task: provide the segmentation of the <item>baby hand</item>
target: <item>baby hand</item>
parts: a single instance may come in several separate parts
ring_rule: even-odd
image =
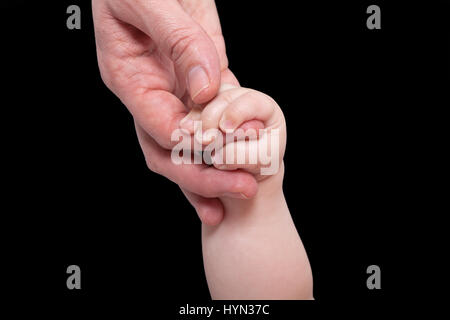
[[[253,174],[257,179],[261,180],[278,173],[284,155],[286,140],[286,127],[284,117],[280,108],[272,98],[255,90],[225,84],[220,87],[218,95],[198,114],[194,129],[195,140],[206,146],[203,151],[211,154],[212,165],[221,170],[244,170]],[[262,123],[263,127],[258,130],[254,129],[256,123]]]

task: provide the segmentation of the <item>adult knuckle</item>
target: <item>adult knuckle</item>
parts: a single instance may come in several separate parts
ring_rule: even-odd
[[[178,61],[183,57],[187,55],[189,48],[193,47],[198,37],[194,31],[190,28],[186,27],[179,27],[170,32],[166,41],[169,47],[170,57],[174,63]]]

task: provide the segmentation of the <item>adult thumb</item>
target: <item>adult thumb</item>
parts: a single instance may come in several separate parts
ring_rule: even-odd
[[[217,51],[213,42],[201,26],[188,15],[176,0],[148,0],[144,1],[133,1],[132,5],[124,5],[125,1],[116,1],[117,6],[113,10],[114,14],[124,21],[135,26],[145,33],[154,41],[161,52],[172,60],[178,77],[186,87],[193,101],[198,104],[204,103],[215,97],[220,85],[220,63]]]

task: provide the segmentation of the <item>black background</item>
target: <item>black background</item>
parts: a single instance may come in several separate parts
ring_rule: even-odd
[[[447,1],[373,1],[301,1],[216,1],[221,19],[231,69],[243,85],[270,94],[283,109],[288,124],[288,141],[286,157],[285,194],[294,219],[309,256],[313,271],[315,302],[272,303],[274,318],[283,313],[354,313],[365,317],[396,303],[405,296],[414,295],[423,277],[411,277],[415,259],[410,249],[421,251],[408,227],[425,202],[417,193],[420,177],[418,155],[435,110],[446,106],[438,93],[448,89],[449,34],[445,26]],[[97,67],[90,1],[32,2],[22,1],[1,4],[2,66],[2,181],[6,187],[2,193],[2,266],[6,268],[2,288],[17,301],[33,301],[43,308],[63,307],[65,315],[95,307],[102,312],[119,309],[166,312],[166,318],[175,319],[179,307],[187,303],[208,304],[210,300],[202,265],[200,221],[175,184],[147,170],[135,135],[132,119],[125,107],[102,83]],[[82,272],[82,291],[69,291],[66,287],[66,267],[72,264],[80,265]],[[372,264],[380,265],[382,273],[382,289],[369,291],[366,286],[366,267]],[[379,4],[382,14],[382,30],[368,30],[366,9],[369,4]],[[82,12],[82,30],[68,30],[66,8],[72,4],[80,5]],[[367,312],[358,314],[354,306],[364,306]]]

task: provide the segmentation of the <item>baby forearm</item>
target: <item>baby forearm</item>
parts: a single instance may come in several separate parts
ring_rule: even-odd
[[[281,187],[282,177],[282,172],[280,177],[270,177],[281,181],[261,181],[257,197],[251,200],[224,200],[225,212],[225,218],[219,226],[213,227],[203,225],[202,230],[203,257],[208,284],[213,299],[312,299],[312,275],[308,259],[302,243],[290,215]]]

